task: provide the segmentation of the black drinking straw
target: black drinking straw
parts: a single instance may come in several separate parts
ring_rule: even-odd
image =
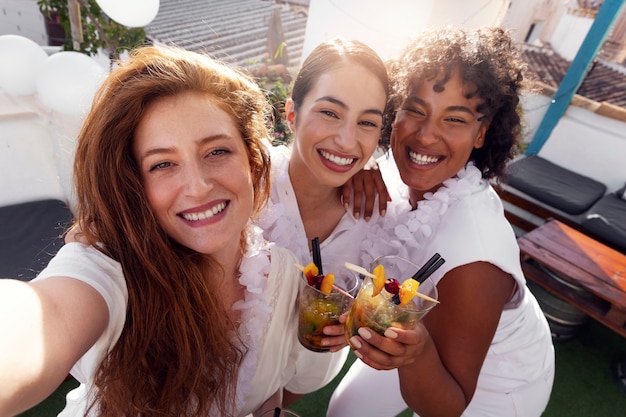
[[[320,246],[319,239],[320,238],[316,237],[312,240],[312,252],[313,260],[314,264],[318,267],[319,273],[321,275],[323,275],[323,270],[321,256],[321,251]]]
[[[277,407],[274,409],[274,413],[273,417],[279,417],[281,413],[281,408]]]
[[[445,263],[445,259],[440,256],[442,255],[436,253],[411,277],[421,283],[424,281],[444,263]]]

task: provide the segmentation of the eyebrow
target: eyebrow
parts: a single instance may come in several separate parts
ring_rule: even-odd
[[[454,105],[456,106],[450,106],[446,107],[446,111],[459,111],[464,112],[469,114],[477,120],[484,116],[480,113],[476,113],[469,108],[465,106]],[[408,101],[427,107],[427,104],[423,100],[418,97],[408,97]]]
[[[337,105],[343,108],[343,109],[347,109],[348,107],[345,103],[331,96],[324,96],[315,100],[315,102],[318,102],[327,101]],[[382,117],[383,113],[381,110],[373,108],[374,109],[367,109],[362,112],[362,113],[379,115]]]

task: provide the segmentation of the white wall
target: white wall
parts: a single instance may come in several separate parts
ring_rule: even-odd
[[[502,0],[386,0],[382,2],[378,0],[311,0],[303,47],[302,61],[315,46],[326,40],[339,36],[361,40],[370,46],[384,59],[396,55],[408,41],[430,26],[451,25],[461,25],[472,28],[487,25],[495,25],[500,23],[504,17],[508,1]]]
[[[553,31],[565,10],[566,4],[561,1],[551,0],[512,0],[502,21],[502,25],[508,28],[512,29],[512,36],[515,42],[520,43],[524,41],[533,23],[537,25],[535,34],[542,41],[549,40]]]
[[[22,36],[32,40],[39,45],[47,45],[48,41],[42,14],[39,11],[36,0],[0,0],[0,35],[12,34]]]
[[[431,17],[428,23],[431,26],[454,25],[460,25],[470,28],[477,28],[482,26],[495,25],[500,25],[505,16],[510,1],[502,0],[435,0]]]
[[[378,0],[311,0],[302,53],[302,61],[315,46],[324,41],[337,36],[359,39],[369,45],[384,59],[394,56],[401,51],[403,46],[427,27],[445,25],[460,25],[471,28],[488,25],[499,25],[505,16],[509,1],[503,0],[387,0],[382,2]]]
[[[549,106],[552,98],[548,96],[540,94],[535,94],[531,95],[521,97],[521,102],[523,110],[523,116],[522,120],[524,125],[523,136],[523,141],[527,143],[531,141]]]
[[[605,117],[576,106],[570,106],[554,129],[549,139],[541,149],[539,155],[557,164],[597,180],[605,184],[609,192],[617,190],[626,183],[626,123],[611,118]]]
[[[574,59],[588,32],[594,21],[592,18],[577,16],[565,13],[562,17],[552,37],[550,42],[555,51],[564,58],[570,62]]]
[[[570,105],[553,130],[549,138],[539,152],[540,156],[556,164],[601,182],[607,186],[608,192],[616,191],[626,183],[626,122],[596,114],[592,111],[576,106]],[[528,142],[532,139],[551,101],[551,97],[540,95],[527,97],[523,100],[524,116],[527,128],[524,140]]]
[[[340,36],[351,39],[357,39],[371,46],[384,60],[398,53],[406,42],[423,30],[430,17],[434,0],[387,0],[383,3],[376,0],[311,0],[309,10],[301,60],[305,59],[314,47],[320,43],[335,37]]]
[[[71,157],[73,153],[73,142],[69,151],[62,151],[63,148],[67,149],[67,144],[62,141],[58,135],[59,129],[68,129],[71,125],[57,115],[53,118],[51,112],[39,105],[35,95],[14,97],[0,91],[0,206],[15,204],[44,199],[53,198],[70,203]],[[71,132],[75,138],[77,132]]]

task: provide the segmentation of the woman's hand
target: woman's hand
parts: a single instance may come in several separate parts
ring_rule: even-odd
[[[382,217],[386,214],[387,203],[391,200],[381,174],[376,165],[368,169],[364,169],[355,174],[350,180],[343,185],[342,190],[342,200],[348,210],[350,201],[352,195],[354,196],[353,213],[354,217],[358,219],[361,214],[361,210],[363,210],[363,218],[367,221],[371,218],[374,208],[375,201],[377,195],[379,198],[379,212]]]
[[[333,337],[326,337],[322,339],[322,345],[330,347],[330,352],[336,352],[348,345],[345,335],[345,323],[348,313],[346,312],[339,317],[340,325],[326,326],[323,329],[324,334]]]
[[[387,329],[384,336],[378,334],[369,328],[365,327],[361,327],[358,331],[359,335],[351,337],[350,341],[354,348],[355,354],[365,363],[373,368],[380,370],[388,370],[402,367],[414,364],[419,358],[424,349],[425,344],[430,337],[425,327],[419,322],[417,326],[414,330],[404,330],[399,328],[391,327]]]

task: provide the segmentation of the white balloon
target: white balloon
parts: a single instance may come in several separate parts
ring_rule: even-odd
[[[37,91],[40,101],[46,106],[54,110],[67,115],[82,116],[88,112],[95,93],[105,77],[105,69],[87,55],[72,51],[63,51],[52,55],[44,62],[37,77]]]
[[[27,95],[35,93],[36,89],[36,79],[39,68],[48,56],[41,46],[29,39],[18,35],[2,35],[0,38],[0,88],[4,90],[11,95]]]
[[[111,19],[123,25],[130,27],[142,27],[148,25],[156,17],[159,7],[159,0],[96,0],[99,6]]]

